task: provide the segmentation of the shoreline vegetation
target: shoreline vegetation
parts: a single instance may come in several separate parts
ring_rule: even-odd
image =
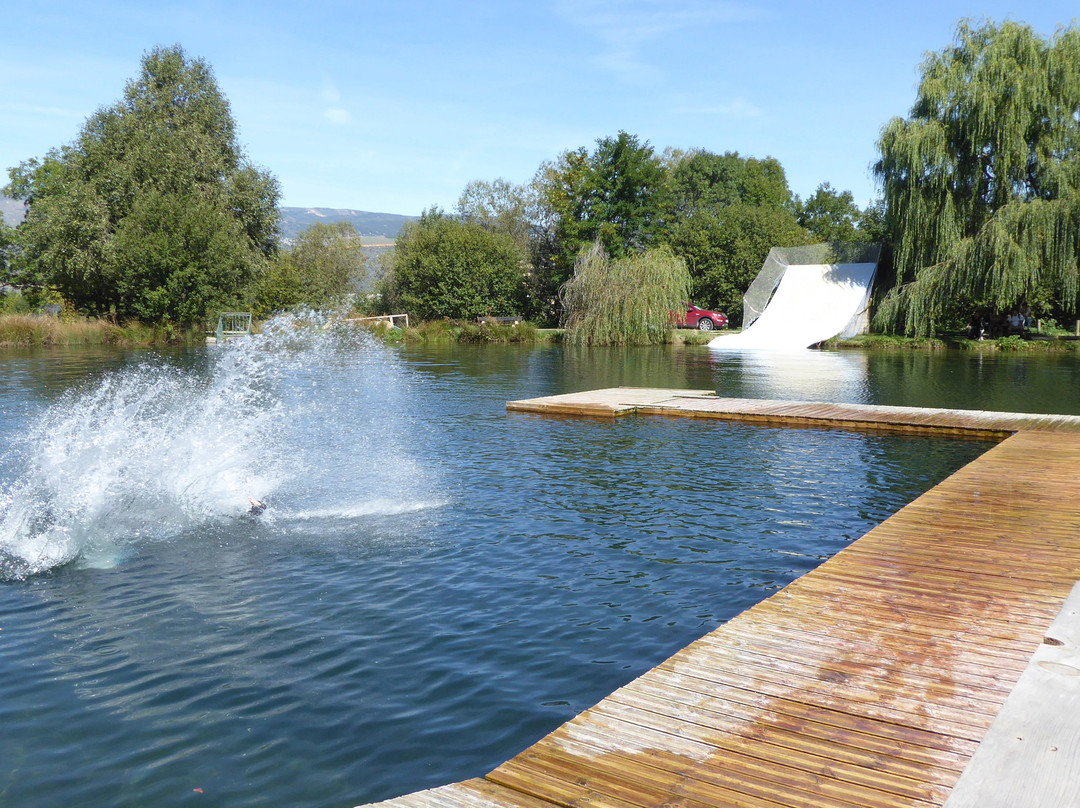
[[[200,329],[184,328],[168,323],[149,326],[136,321],[128,321],[120,324],[108,319],[92,318],[79,315],[67,316],[21,313],[0,314],[0,347],[95,346],[129,347],[140,346],[154,346],[201,343],[206,337]]]
[[[913,337],[879,334],[868,334],[846,339],[834,338],[823,343],[821,347],[828,350],[900,351],[934,351],[949,350],[979,353],[1080,353],[1080,338],[1064,333],[1051,335],[1043,334],[1015,335],[983,340],[971,339],[961,334],[943,334],[936,337]]]
[[[150,326],[134,321],[119,324],[107,319],[20,313],[0,314],[0,348],[80,346],[142,347],[203,344],[209,334],[198,328],[185,329],[169,324]],[[1004,352],[1021,353],[1080,353],[1080,337],[1064,332],[1052,334],[1034,334],[973,341],[960,333],[921,338],[879,334],[869,334],[847,339],[834,338],[820,345],[825,350],[901,351],[931,351],[954,350],[984,353]],[[426,321],[407,329],[373,326],[369,329],[387,344],[463,343],[468,344],[561,344],[565,329],[539,327],[525,321],[517,325],[443,319]],[[666,334],[663,344],[702,347],[723,332],[671,328]]]

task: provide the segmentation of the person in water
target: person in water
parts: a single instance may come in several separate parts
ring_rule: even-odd
[[[261,514],[266,508],[266,504],[252,497],[249,497],[249,501],[250,505],[248,514],[253,516]]]

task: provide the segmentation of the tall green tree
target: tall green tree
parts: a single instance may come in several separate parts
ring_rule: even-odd
[[[617,136],[598,139],[594,150],[590,152],[584,147],[564,153],[556,162],[541,167],[536,182],[551,213],[554,235],[559,247],[552,263],[552,282],[556,287],[569,278],[580,250],[599,240],[608,256],[619,258],[662,243],[668,203],[667,173],[662,161],[647,141],[643,143],[636,137],[620,130]]]
[[[960,22],[952,45],[924,60],[916,102],[908,119],[894,118],[884,127],[878,144],[881,156],[874,170],[885,191],[886,217],[899,284],[882,302],[875,322],[881,327],[918,334],[931,333],[962,306],[987,305],[1005,309],[1028,297],[1067,313],[1076,312],[1080,247],[1080,28],[1062,28],[1048,40],[1026,25],[1016,22],[973,24]]]
[[[300,278],[302,298],[307,305],[318,308],[332,305],[347,293],[357,291],[367,276],[366,260],[360,236],[351,222],[342,221],[330,224],[314,223],[299,234],[285,256],[296,266]]]
[[[675,254],[685,260],[692,279],[691,296],[698,305],[724,310],[734,322],[741,318],[743,294],[759,271],[770,249],[775,246],[794,246],[812,239],[795,219],[793,199],[782,166],[774,158],[745,158],[735,153],[718,154],[696,150],[680,156],[671,168],[672,218],[667,235]]]
[[[529,251],[535,225],[537,203],[533,189],[529,186],[516,185],[502,178],[490,182],[479,180],[468,183],[459,198],[455,209],[461,219],[478,225],[489,231],[509,235],[524,253]]]
[[[456,212],[463,221],[479,225],[490,232],[509,236],[527,258],[526,298],[520,313],[532,319],[554,321],[557,288],[550,279],[552,260],[557,251],[553,225],[554,220],[552,211],[543,201],[539,186],[534,183],[518,185],[499,178],[490,182],[478,180],[469,183],[462,192],[456,206]]]
[[[857,227],[858,241],[871,242],[887,244],[889,236],[886,223],[885,202],[880,198],[875,200],[860,212]]]
[[[9,227],[0,215],[0,285],[12,284],[13,276],[11,268],[12,256],[15,246],[15,235],[14,228]]]
[[[819,185],[814,194],[805,200],[795,199],[795,220],[817,240],[825,242],[832,241],[849,242],[866,239],[858,230],[862,215],[850,191],[836,192],[827,181]]]
[[[406,224],[398,235],[385,286],[389,304],[421,319],[449,318],[472,319],[481,316],[508,316],[521,313],[526,289],[526,257],[511,236],[487,230],[475,223],[452,218],[436,208],[424,212],[418,220]]]
[[[127,83],[120,101],[91,115],[72,144],[51,150],[42,160],[30,159],[11,170],[6,194],[30,202],[29,215],[19,229],[26,260],[34,263],[50,284],[84,312],[195,323],[217,307],[236,305],[243,289],[264,270],[278,243],[278,181],[248,162],[239,145],[229,106],[205,60],[188,58],[181,47],[157,48],[144,56],[140,75]]]
[[[734,204],[780,208],[792,208],[792,197],[783,167],[771,156],[761,160],[741,157],[736,151],[717,154],[703,150],[693,150],[675,157],[671,169],[671,201],[674,214],[679,217],[686,217],[702,210],[716,211]]]

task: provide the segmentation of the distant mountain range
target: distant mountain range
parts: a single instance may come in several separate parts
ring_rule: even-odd
[[[288,242],[295,238],[302,230],[315,223],[331,224],[341,221],[351,222],[365,243],[375,237],[380,237],[384,240],[393,241],[404,224],[419,217],[393,214],[369,212],[346,209],[318,208],[282,207],[282,236]]]
[[[392,244],[403,224],[418,217],[384,213],[368,212],[348,209],[281,207],[282,234],[284,242],[289,243],[303,230],[312,224],[318,222],[329,224],[341,221],[350,221],[367,245],[380,246]],[[15,226],[22,221],[24,211],[23,202],[0,196],[0,214],[9,226]]]

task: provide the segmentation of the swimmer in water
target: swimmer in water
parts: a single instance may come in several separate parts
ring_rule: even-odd
[[[266,505],[262,502],[252,497],[249,497],[249,501],[250,505],[248,515],[256,516],[261,514],[266,509]]]

